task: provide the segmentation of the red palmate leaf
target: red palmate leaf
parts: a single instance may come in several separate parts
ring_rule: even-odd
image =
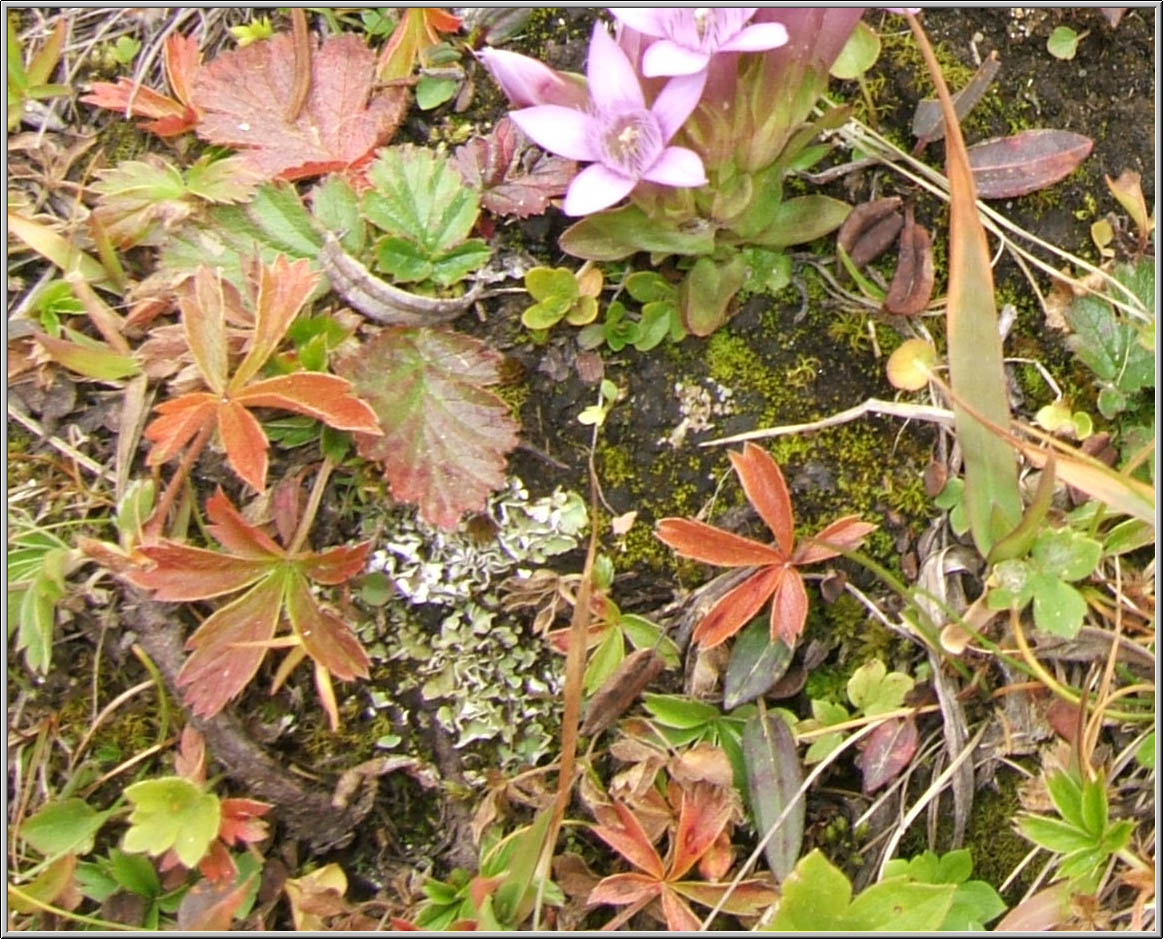
[[[267,177],[292,180],[329,172],[341,172],[368,159],[376,147],[388,139],[403,116],[407,102],[407,90],[398,87],[371,95],[376,57],[359,37],[348,35],[329,37],[311,51],[311,84],[303,107],[293,119],[287,118],[295,87],[295,61],[291,35],[282,34],[223,54],[197,71],[192,86],[193,103],[203,115],[195,130],[205,140],[239,149],[250,164]]]
[[[246,282],[255,314],[254,326],[255,331],[250,350],[237,368],[230,384],[231,389],[236,390],[248,382],[262,367],[281,341],[293,320],[319,282],[320,274],[312,269],[309,261],[304,258],[293,260],[279,253],[270,264],[256,264]]]
[[[266,575],[269,569],[269,559],[242,558],[169,542],[163,542],[156,545],[144,545],[137,549],[156,565],[152,569],[132,573],[129,578],[136,586],[155,591],[156,599],[166,602],[174,602],[207,599],[233,592],[255,583]]]
[[[284,603],[292,627],[307,654],[331,673],[344,680],[368,676],[369,659],[358,639],[347,624],[333,614],[321,608],[311,594],[306,578],[300,575],[291,580],[285,593]]]
[[[195,392],[162,402],[156,408],[160,415],[144,429],[143,436],[157,445],[150,450],[147,463],[152,466],[162,464],[177,454],[207,422],[216,420],[218,399],[215,395],[203,392]]]
[[[772,607],[770,621],[770,636],[772,640],[782,639],[789,648],[793,647],[803,629],[808,609],[808,601],[802,576],[794,568],[789,566],[773,593]]]
[[[595,885],[587,897],[587,905],[603,903],[614,905],[628,905],[658,894],[663,890],[662,881],[649,875],[633,872],[609,875]]]
[[[116,83],[96,82],[91,85],[89,94],[81,98],[83,102],[110,109],[124,112],[128,106],[132,115],[152,119],[142,123],[141,127],[164,137],[175,136],[191,129],[198,121],[198,114],[190,99],[189,87],[193,76],[200,67],[200,54],[197,42],[192,38],[173,33],[165,40],[164,59],[167,76],[175,98],[145,87],[139,87],[134,95],[135,82],[128,78],[120,78]]]
[[[379,427],[375,413],[370,406],[350,393],[351,383],[341,377],[315,372],[297,372],[251,383],[233,396],[234,400],[248,407],[275,407],[308,415],[338,429],[378,435]]]
[[[662,880],[665,875],[662,861],[638,819],[630,809],[621,802],[615,801],[614,806],[620,821],[620,825],[595,825],[590,827],[593,832],[633,864],[657,880]]]
[[[707,783],[699,782],[683,789],[679,819],[675,837],[675,850],[668,874],[668,880],[680,879],[713,846],[731,818],[733,808],[727,788]]]
[[[700,921],[683,898],[667,888],[662,894],[661,903],[669,931],[688,933],[699,931]]]
[[[210,521],[208,528],[211,534],[234,555],[244,558],[257,558],[269,561],[271,557],[282,555],[282,550],[272,538],[260,529],[247,522],[220,488],[206,503],[206,513]]]
[[[517,426],[503,400],[483,387],[498,382],[501,355],[478,340],[459,333],[432,328],[390,327],[336,364],[336,371],[351,380],[354,393],[374,409],[384,434],[378,438],[357,434],[358,449],[362,456],[383,462],[394,499],[418,503],[421,518],[445,528],[455,527],[463,511],[482,509],[489,491],[503,484],[506,455],[517,443]]]
[[[759,446],[747,443],[742,453],[732,452],[728,454],[748,499],[775,536],[776,542],[786,557],[791,555],[794,548],[793,516],[789,492],[781,470],[769,453]]]
[[[505,116],[487,137],[476,137],[456,151],[457,167],[467,182],[481,190],[481,206],[496,215],[523,218],[544,213],[549,208],[551,198],[564,194],[577,172],[577,163],[549,154],[531,145],[509,118]],[[533,158],[530,164],[525,155],[530,154]]]
[[[220,820],[218,838],[227,845],[261,841],[267,834],[267,824],[259,819],[273,808],[271,804],[246,798],[225,798],[220,801]]]
[[[753,618],[768,600],[784,578],[785,566],[766,566],[723,596],[695,628],[692,637],[704,649],[717,646],[734,634]]]
[[[235,473],[257,491],[264,491],[268,464],[267,453],[269,444],[260,423],[247,409],[242,402],[235,400],[219,401],[216,413],[218,432],[229,463]]]
[[[840,552],[836,548],[826,547],[830,544],[843,549],[855,548],[864,537],[876,529],[877,525],[863,521],[857,516],[853,515],[844,517],[831,523],[815,535],[804,539],[797,548],[793,557],[793,562],[798,565],[810,564],[837,556]]]
[[[786,562],[786,556],[776,548],[733,534],[696,520],[680,518],[665,518],[660,521],[657,534],[660,539],[682,556],[720,566],[745,566]]]

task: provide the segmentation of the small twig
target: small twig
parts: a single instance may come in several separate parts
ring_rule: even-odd
[[[324,491],[330,475],[335,464],[330,457],[325,457],[316,477],[306,506],[288,550],[288,554],[296,554],[302,546],[314,521]]]

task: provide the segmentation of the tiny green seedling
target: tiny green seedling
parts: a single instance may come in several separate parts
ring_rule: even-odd
[[[1052,32],[1047,42],[1047,49],[1055,57],[1061,60],[1071,60],[1075,57],[1079,43],[1091,32],[1087,30],[1080,33],[1068,26],[1058,26]]]
[[[592,323],[598,312],[597,299],[605,282],[601,270],[587,261],[576,273],[565,267],[552,268],[541,266],[533,268],[526,273],[524,280],[526,289],[536,302],[525,310],[522,316],[522,324],[532,330],[547,330],[564,319],[569,325],[582,326]]]
[[[599,388],[599,403],[584,408],[578,417],[578,421],[583,424],[599,427],[603,425],[610,410],[618,397],[618,389],[614,382],[608,379],[602,379]]]

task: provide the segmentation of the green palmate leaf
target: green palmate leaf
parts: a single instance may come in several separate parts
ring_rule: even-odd
[[[126,788],[125,797],[135,806],[129,817],[130,827],[123,840],[123,848],[130,852],[146,852],[155,856],[163,854],[172,848],[181,862],[188,867],[194,867],[204,856],[217,835],[221,816],[219,799],[212,793],[205,791],[182,776],[140,781]]]
[[[147,899],[156,897],[162,892],[161,883],[155,866],[148,858],[141,854],[127,852],[113,847],[108,854],[108,872],[119,886]]]
[[[750,239],[755,244],[770,248],[781,248],[808,242],[824,236],[838,229],[851,211],[851,206],[839,200],[821,195],[807,195],[784,201],[779,206],[770,225]]]
[[[193,209],[192,203],[183,200],[188,191],[180,169],[153,153],[140,161],[124,161],[114,167],[99,171],[91,188],[100,195],[95,211],[109,237],[121,247],[131,246],[142,240],[156,222],[164,220],[171,228],[190,214]]]
[[[436,283],[442,286],[449,286],[462,280],[470,273],[483,267],[491,256],[491,250],[485,241],[473,238],[435,256],[432,261],[432,272],[429,277]]]
[[[376,262],[380,269],[391,275],[397,282],[414,282],[426,279],[432,274],[433,266],[430,257],[421,246],[403,237],[390,236],[381,239],[377,244],[376,255]]]
[[[714,249],[714,229],[709,226],[701,226],[691,232],[661,225],[636,206],[630,205],[618,209],[606,210],[589,216],[574,224],[563,233],[559,240],[560,247],[572,256],[597,261],[619,260],[639,251],[648,251],[660,254],[709,255]]]
[[[957,887],[952,884],[925,884],[898,877],[872,885],[853,899],[850,881],[816,848],[797,864],[795,870],[783,885],[783,892],[776,915],[767,927],[771,930],[862,932],[867,931],[929,931],[938,929],[949,914]]]
[[[211,203],[239,203],[249,200],[256,188],[263,180],[263,176],[247,164],[241,157],[232,156],[214,160],[205,155],[185,171],[185,187],[192,194]]]
[[[768,616],[764,615],[756,618],[741,632],[732,649],[724,680],[723,707],[728,710],[765,695],[786,672],[792,660],[793,650],[781,640],[771,640]]]
[[[984,881],[968,881],[974,867],[969,849],[959,849],[938,857],[933,851],[928,850],[910,860],[892,859],[884,866],[883,879],[887,880],[904,876],[921,883],[932,884],[955,884],[957,888],[948,914],[940,929],[944,931],[979,931],[985,929],[985,924],[1005,911],[1006,905],[993,887]]]
[[[246,208],[247,215],[267,237],[269,243],[295,257],[315,258],[322,244],[322,239],[312,222],[310,216],[293,186],[287,183],[267,183],[257,189],[253,198]]]
[[[617,626],[635,649],[653,649],[662,657],[668,668],[677,668],[682,660],[678,647],[674,641],[664,634],[658,625],[636,614],[619,614]]]
[[[489,492],[503,483],[506,455],[517,443],[517,428],[504,401],[485,387],[499,381],[500,355],[475,338],[434,328],[390,328],[335,364],[339,373],[351,379],[354,391],[375,410],[384,433],[376,439],[362,434],[356,441],[362,456],[383,461],[394,499],[418,503],[424,519],[447,528],[455,527],[464,511],[481,509]]]
[[[369,168],[368,176],[374,188],[365,193],[362,204],[363,211],[372,223],[389,234],[412,240],[430,255],[437,254],[463,241],[468,235],[479,213],[479,197],[475,189],[468,187],[452,161],[423,148],[404,146],[383,149]]]
[[[901,707],[906,696],[915,683],[911,676],[898,672],[888,673],[885,664],[879,660],[873,660],[858,668],[847,684],[847,693],[852,703],[867,716],[873,716],[891,711]]]
[[[772,872],[779,881],[784,881],[791,872],[800,853],[803,837],[806,806],[800,791],[803,776],[795,741],[786,723],[778,716],[761,712],[745,723],[742,736],[742,752],[746,776],[746,786],[751,813],[760,836],[764,837],[787,809],[787,814],[765,846],[765,856]]]
[[[1059,813],[1068,823],[1081,830],[1084,826],[1082,811],[1082,787],[1077,777],[1070,772],[1058,772],[1046,776],[1046,785],[1055,807]]]
[[[350,254],[358,255],[363,252],[366,242],[366,227],[359,210],[359,196],[343,176],[331,175],[312,189],[311,194],[312,211],[321,226],[337,235],[345,250]]]
[[[51,857],[69,852],[81,855],[87,854],[93,850],[94,836],[108,817],[108,813],[100,813],[79,797],[48,803],[24,822],[20,829],[21,837],[37,851],[46,857]]]

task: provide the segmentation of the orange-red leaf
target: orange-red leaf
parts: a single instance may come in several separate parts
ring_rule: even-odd
[[[251,407],[275,407],[302,413],[317,419],[337,429],[355,431],[375,436],[381,433],[375,410],[351,393],[352,384],[344,378],[317,372],[297,372],[251,383],[233,396],[234,400]]]
[[[313,597],[305,578],[297,576],[290,579],[285,594],[286,610],[294,631],[308,655],[331,673],[343,680],[350,680],[356,677],[368,678],[369,658],[351,628],[336,616],[320,607]]]
[[[663,887],[661,881],[644,874],[632,872],[609,875],[595,885],[587,898],[587,906],[602,903],[613,905],[628,905],[659,894]]]
[[[227,845],[259,841],[267,836],[267,824],[259,819],[272,808],[271,804],[246,798],[225,798],[220,801],[221,812],[218,838]]]
[[[693,630],[692,639],[705,649],[717,646],[740,630],[760,609],[784,579],[787,568],[781,565],[765,567],[723,596]]]
[[[196,132],[209,142],[237,148],[248,163],[267,177],[291,180],[349,168],[370,157],[375,148],[388,138],[404,114],[408,91],[396,87],[371,97],[376,55],[355,35],[330,36],[311,52],[311,84],[305,104],[292,119],[288,115],[296,81],[292,36],[281,34],[225,53],[199,69],[192,83],[192,101],[202,114]]]
[[[241,478],[257,491],[262,492],[266,487],[268,441],[260,423],[239,400],[227,400],[220,403],[217,410],[218,429],[229,464]]]
[[[167,602],[207,599],[236,591],[256,582],[270,570],[270,560],[247,559],[164,541],[158,544],[140,546],[138,550],[156,564],[152,569],[130,573],[129,579],[139,587],[155,591],[156,599]]]
[[[593,832],[637,867],[658,880],[664,879],[664,869],[662,861],[638,819],[630,809],[621,802],[615,801],[613,805],[620,819],[621,825],[595,825],[590,827]]]
[[[764,449],[748,441],[741,453],[729,452],[729,457],[744,489],[748,499],[773,533],[777,544],[786,556],[792,553],[794,546],[793,517],[790,496],[783,474],[774,458]]]
[[[196,365],[208,387],[218,395],[225,390],[228,372],[228,350],[225,323],[225,302],[222,278],[205,265],[199,267],[194,276],[183,282],[177,290],[184,335]]]
[[[255,333],[250,349],[236,370],[231,382],[231,389],[238,389],[252,378],[262,367],[278,345],[295,317],[319,282],[319,274],[312,270],[310,262],[303,257],[292,261],[284,254],[279,253],[270,264],[258,264],[254,283],[250,283],[255,313]]]
[[[662,891],[661,903],[669,931],[678,932],[695,932],[699,930],[700,921],[683,898],[669,889]]]
[[[268,650],[262,645],[240,645],[268,641],[274,636],[281,609],[285,578],[270,575],[236,600],[220,608],[203,622],[187,642],[187,647],[195,649],[178,674],[177,684],[186,687],[185,701],[195,715],[213,717],[252,680]]]
[[[779,893],[770,882],[758,878],[741,881],[733,890],[730,883],[711,883],[700,881],[678,881],[669,883],[668,888],[696,902],[709,907],[715,907],[730,892],[723,902],[722,911],[737,915],[756,915],[775,902],[779,897]]]
[[[320,553],[299,554],[296,558],[302,571],[312,580],[318,583],[334,585],[343,583],[361,571],[371,546],[370,540],[353,546],[338,546]]]
[[[168,81],[175,98],[187,106],[191,105],[191,85],[193,78],[201,64],[201,54],[197,41],[192,38],[174,32],[167,37],[164,49],[164,65]]]
[[[864,537],[876,529],[877,525],[862,521],[857,515],[844,517],[830,524],[811,538],[801,543],[793,557],[793,563],[800,565],[810,564],[836,556],[840,553],[839,549],[850,549],[856,547]],[[826,547],[826,543],[835,545],[837,549]]]
[[[671,880],[680,878],[710,849],[724,829],[730,819],[733,808],[725,788],[711,784],[699,782],[683,790],[679,819],[675,837],[674,857],[666,879]]]
[[[283,557],[284,552],[272,538],[260,529],[248,523],[219,486],[215,493],[206,503],[206,513],[211,523],[208,527],[211,534],[234,555],[245,558],[271,559]]]
[[[662,519],[659,524],[656,536],[682,556],[714,565],[730,567],[773,564],[785,562],[788,557],[776,548],[723,530],[693,519],[671,517]]]
[[[802,631],[806,620],[808,605],[808,600],[802,577],[794,568],[789,566],[786,570],[786,575],[775,588],[773,597],[770,623],[772,639],[782,639],[785,645],[792,648]]]
[[[147,461],[151,466],[163,463],[178,453],[205,424],[216,419],[218,399],[212,393],[194,392],[162,402],[156,409],[161,414],[144,429],[143,436],[155,444],[149,454]]]

